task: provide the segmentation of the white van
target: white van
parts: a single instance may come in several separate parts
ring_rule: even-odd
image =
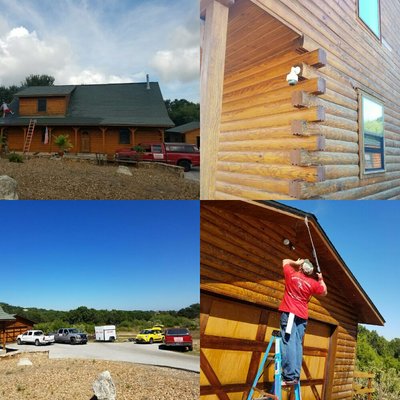
[[[96,341],[109,341],[113,342],[117,339],[116,330],[116,326],[114,325],[108,325],[106,326],[96,326],[95,329],[95,337]]]

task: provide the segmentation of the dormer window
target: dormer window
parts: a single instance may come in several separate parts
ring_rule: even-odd
[[[40,112],[46,112],[47,110],[47,99],[45,98],[39,98],[38,100],[38,104],[37,111]]]
[[[367,27],[373,32],[376,37],[380,39],[381,35],[380,28],[380,7],[379,0],[358,0],[358,16]]]

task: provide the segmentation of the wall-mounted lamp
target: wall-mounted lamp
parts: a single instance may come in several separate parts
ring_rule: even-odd
[[[295,250],[295,246],[293,244],[289,239],[286,238],[283,240],[283,244],[288,247],[290,248],[288,249]]]
[[[298,82],[298,74],[300,74],[301,70],[302,69],[298,66],[294,67],[292,67],[290,72],[287,76],[286,79],[289,85],[292,86],[296,85]]]

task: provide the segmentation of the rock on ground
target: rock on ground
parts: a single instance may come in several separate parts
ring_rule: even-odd
[[[126,175],[131,176],[132,176],[132,174],[129,168],[125,166],[119,166],[117,170],[117,173]]]
[[[114,383],[112,379],[109,371],[103,371],[98,377],[93,384],[94,393],[98,400],[116,400],[116,392]]]
[[[33,365],[31,361],[27,358],[21,358],[18,362],[17,366],[31,366]]]
[[[0,200],[18,200],[17,187],[17,181],[8,176],[4,175],[0,177]]]

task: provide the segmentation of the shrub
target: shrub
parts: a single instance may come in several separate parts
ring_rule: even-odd
[[[68,150],[73,147],[73,146],[69,140],[69,135],[65,135],[61,134],[55,138],[54,142],[59,148],[61,153]]]
[[[23,163],[23,159],[22,155],[18,154],[14,152],[10,154],[9,154],[8,158],[9,162]]]

